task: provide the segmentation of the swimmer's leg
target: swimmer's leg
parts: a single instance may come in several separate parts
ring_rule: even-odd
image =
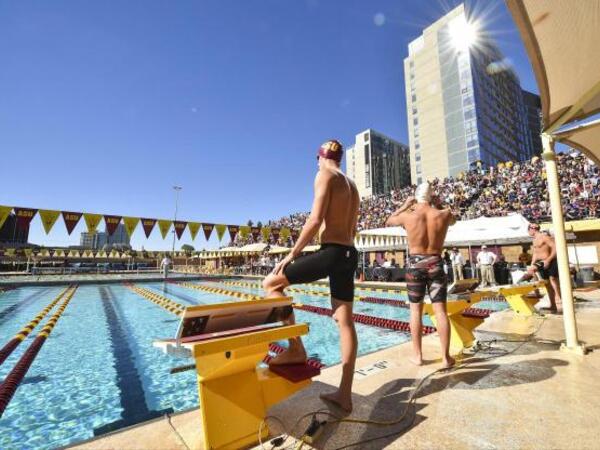
[[[423,362],[422,353],[422,317],[423,305],[421,301],[420,303],[410,302],[410,326],[413,354],[409,361],[416,365],[420,366]]]
[[[455,364],[455,360],[449,355],[450,339],[450,327],[446,309],[446,302],[433,302],[432,304],[436,319],[436,327],[440,338],[442,353],[443,364],[444,368],[450,368]]]

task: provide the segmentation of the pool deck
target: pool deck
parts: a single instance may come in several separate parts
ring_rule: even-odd
[[[585,357],[559,350],[560,342],[564,335],[562,316],[555,315],[518,318],[509,310],[493,314],[478,330],[477,335],[481,341],[499,340],[488,349],[463,360],[468,365],[450,372],[434,374],[425,384],[408,416],[396,426],[384,427],[345,423],[334,424],[327,427],[313,448],[328,449],[342,447],[358,441],[373,440],[350,447],[356,449],[443,448],[470,449],[493,448],[564,448],[583,449],[600,447],[597,431],[600,427],[600,326],[600,289],[575,293],[581,299],[576,308],[580,340],[586,343],[590,351]],[[351,417],[375,420],[391,420],[403,414],[414,385],[440,367],[439,341],[435,334],[424,338],[423,345],[426,364],[418,368],[406,361],[411,353],[411,342],[360,357],[357,362],[357,370],[384,361],[387,368],[356,378],[353,391],[354,411]],[[186,449],[201,449],[199,411],[195,410],[173,415],[171,424],[163,418],[82,443],[73,447],[79,449]],[[334,366],[323,371],[310,387],[271,409],[270,414],[279,416],[289,428],[302,414],[325,407],[318,397],[320,392],[331,390],[339,380],[342,367]],[[305,427],[304,423],[292,434],[297,437]],[[282,432],[275,423],[272,429],[276,434]],[[526,338],[536,330],[535,337]]]

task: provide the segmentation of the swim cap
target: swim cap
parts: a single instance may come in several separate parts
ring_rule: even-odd
[[[340,142],[336,140],[329,140],[322,144],[318,151],[318,155],[321,157],[334,160],[340,163],[343,155],[343,148]]]
[[[430,203],[432,194],[430,184],[427,182],[419,184],[415,191],[415,198],[418,203]]]

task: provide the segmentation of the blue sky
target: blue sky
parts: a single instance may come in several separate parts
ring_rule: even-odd
[[[0,204],[7,205],[171,219],[174,207],[173,184],[181,185],[179,219],[223,223],[245,223],[248,219],[265,220],[310,208],[313,177],[316,169],[315,150],[323,140],[334,137],[351,144],[356,133],[370,127],[407,143],[403,66],[408,43],[430,24],[460,1],[388,0],[286,0],[70,1],[5,0],[0,2],[0,170],[2,185]],[[475,11],[513,64],[524,88],[538,92],[527,57],[503,0],[471,2]],[[83,219],[69,238],[61,219],[47,237],[37,217],[31,226],[30,241],[50,245],[76,244],[85,227]],[[170,239],[162,241],[157,228],[147,241],[140,226],[131,241],[135,248],[170,249]],[[193,244],[197,248],[207,247],[201,232]],[[187,231],[178,246],[191,240]]]

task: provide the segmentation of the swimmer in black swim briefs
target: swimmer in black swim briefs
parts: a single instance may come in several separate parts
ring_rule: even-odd
[[[544,280],[548,280],[552,277],[557,278],[559,277],[558,267],[556,258],[553,258],[547,268],[544,267],[543,261],[537,261],[535,264],[540,275]]]
[[[320,250],[314,253],[299,257],[285,267],[284,273],[290,284],[299,284],[312,282],[324,278],[329,277],[331,296],[337,300],[348,301],[353,301],[354,297],[354,277],[358,263],[358,255],[357,251],[354,247],[338,244],[322,244]]]
[[[446,302],[447,298],[447,279],[443,265],[443,259],[438,255],[411,255],[408,260],[406,277],[409,301],[412,303],[419,303],[423,301],[427,289],[432,303],[439,302]]]

